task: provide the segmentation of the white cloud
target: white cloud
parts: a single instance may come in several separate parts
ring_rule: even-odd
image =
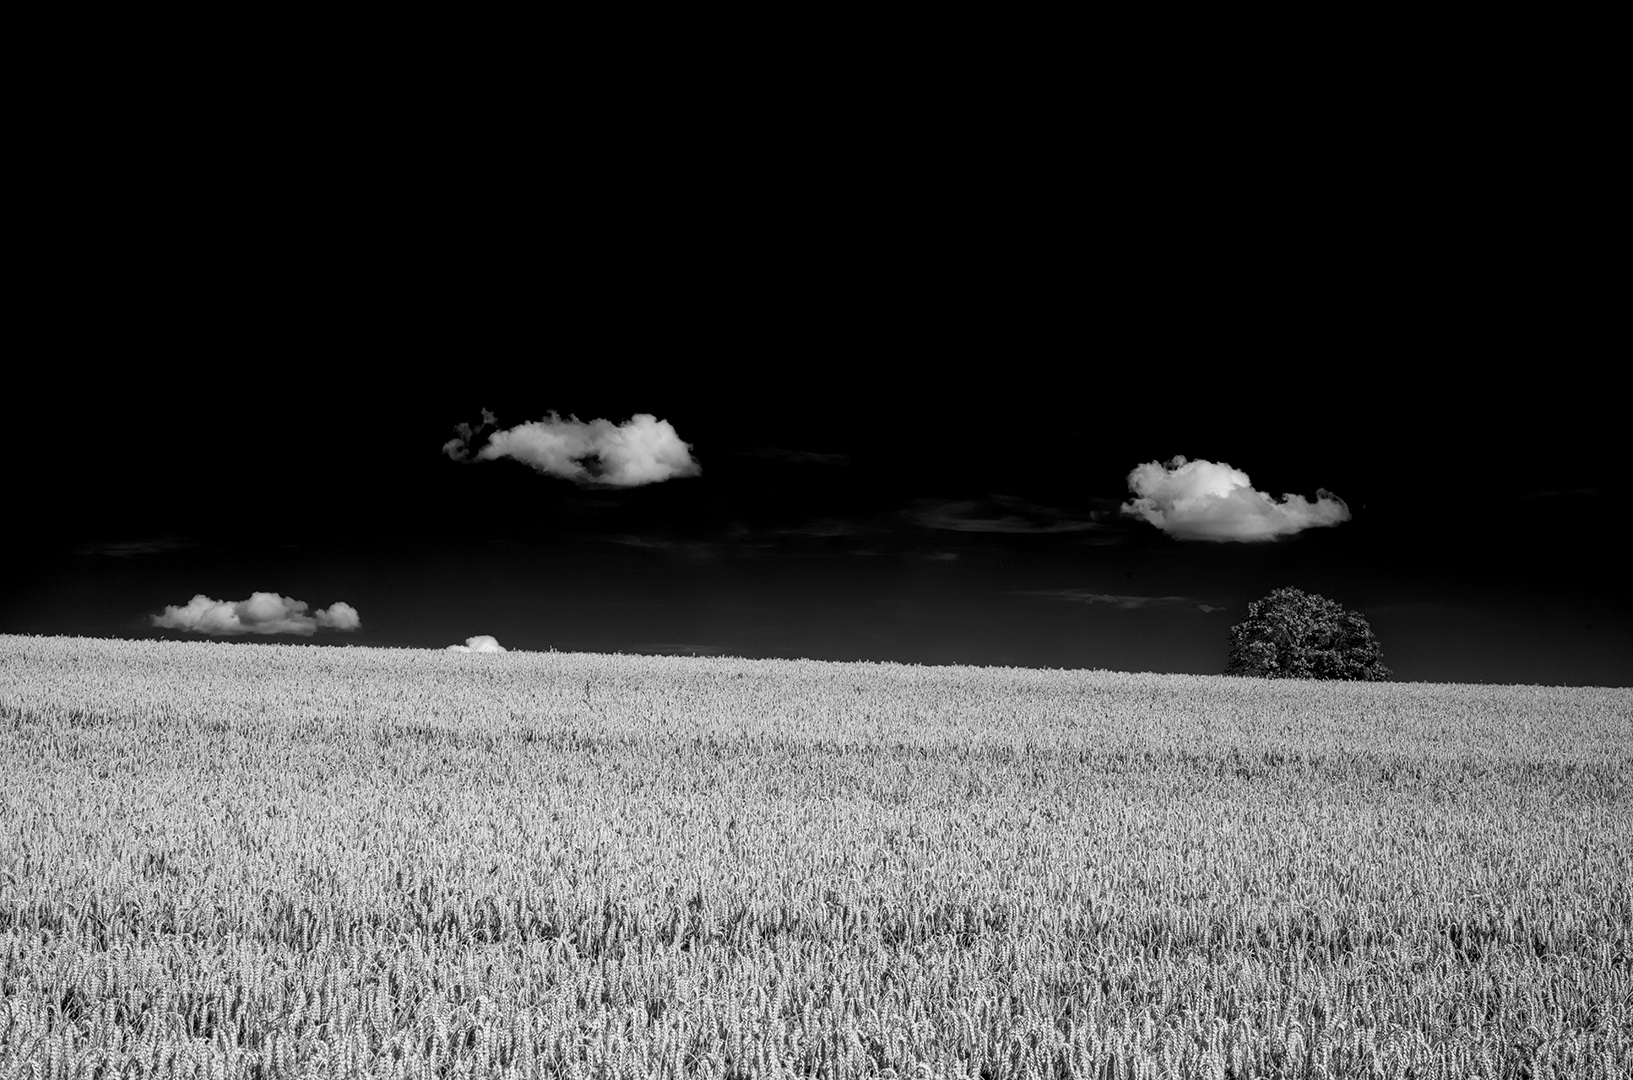
[[[1180,540],[1263,541],[1315,527],[1335,525],[1351,518],[1346,503],[1328,491],[1318,489],[1316,501],[1312,503],[1300,495],[1283,495],[1280,502],[1253,489],[1247,474],[1224,463],[1203,460],[1189,461],[1181,455],[1164,465],[1155,461],[1137,466],[1128,476],[1128,483],[1136,498],[1122,505],[1122,513],[1139,517]]]
[[[320,627],[342,630],[354,630],[360,626],[360,617],[356,609],[344,602],[337,602],[326,609],[320,609],[316,614],[316,621]]]
[[[488,653],[503,653],[507,651],[494,637],[487,635],[478,635],[466,639],[466,643],[462,645],[449,645],[446,651]]]
[[[618,426],[605,418],[583,423],[575,417],[564,420],[552,412],[547,419],[493,432],[474,456],[478,461],[509,457],[522,462],[542,473],[586,484],[630,487],[701,474],[701,469],[671,423],[642,412]],[[462,424],[459,436],[444,445],[444,452],[459,462],[471,460],[471,449],[480,432]],[[491,414],[484,413],[484,421],[491,420]]]
[[[186,606],[169,605],[162,614],[151,616],[151,624],[157,627],[215,635],[292,633],[310,636],[319,627],[350,631],[359,628],[360,618],[356,609],[341,601],[307,616],[308,603],[269,592],[255,592],[249,599],[235,602],[219,601],[197,593]]]

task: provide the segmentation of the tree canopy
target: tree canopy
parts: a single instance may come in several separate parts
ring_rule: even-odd
[[[1278,589],[1249,605],[1246,617],[1230,630],[1231,648],[1226,674],[1279,678],[1381,681],[1389,678],[1392,672],[1382,664],[1380,645],[1365,618],[1324,597],[1289,587]]]

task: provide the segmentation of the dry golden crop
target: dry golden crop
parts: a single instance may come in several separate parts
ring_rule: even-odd
[[[1317,682],[1111,673],[510,652],[496,654],[0,636],[0,1075],[44,1077],[1294,1077],[1628,1077],[1633,1059],[1633,690]]]

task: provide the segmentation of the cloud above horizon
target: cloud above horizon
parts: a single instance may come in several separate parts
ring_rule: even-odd
[[[1025,534],[1079,532],[1101,528],[1096,523],[1055,508],[1041,505],[1014,496],[992,495],[982,500],[920,500],[908,514],[917,525],[933,529],[963,532]]]
[[[521,462],[541,473],[587,485],[632,487],[701,474],[701,468],[691,455],[691,450],[669,422],[643,412],[618,425],[604,419],[583,422],[574,417],[563,419],[553,411],[546,419],[492,432],[483,438],[485,429],[496,424],[496,416],[483,409],[483,423],[474,428],[467,424],[458,425],[458,436],[443,445],[443,452],[456,461],[491,460],[508,457]],[[484,443],[472,453],[475,443]]]
[[[1319,488],[1314,503],[1297,494],[1284,494],[1280,502],[1254,489],[1247,474],[1229,465],[1177,456],[1165,465],[1155,461],[1139,465],[1128,474],[1128,485],[1136,497],[1121,506],[1122,514],[1139,517],[1176,539],[1244,542],[1267,541],[1315,527],[1329,527],[1351,519],[1347,504],[1330,492]]]
[[[850,459],[847,454],[809,451],[767,446],[753,448],[739,452],[742,456],[755,457],[791,464],[822,465],[844,465],[849,463]]]
[[[196,542],[173,536],[162,536],[141,539],[88,542],[75,548],[76,553],[83,556],[99,555],[123,559],[162,554],[199,546]]]
[[[156,627],[215,635],[291,633],[311,636],[317,629],[356,630],[360,625],[360,615],[353,606],[339,601],[310,615],[306,614],[309,604],[272,592],[255,592],[249,599],[235,602],[215,600],[199,593],[185,606],[168,605],[164,612],[150,617],[151,624]]]
[[[449,645],[445,651],[485,653],[503,653],[509,651],[499,644],[495,638],[489,635],[477,635],[466,639],[465,645]]]

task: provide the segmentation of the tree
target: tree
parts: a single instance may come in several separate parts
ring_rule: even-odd
[[[1226,674],[1265,677],[1379,681],[1389,679],[1391,672],[1381,662],[1381,647],[1365,618],[1326,598],[1289,587],[1278,589],[1249,605],[1247,616],[1230,630],[1231,648]]]

